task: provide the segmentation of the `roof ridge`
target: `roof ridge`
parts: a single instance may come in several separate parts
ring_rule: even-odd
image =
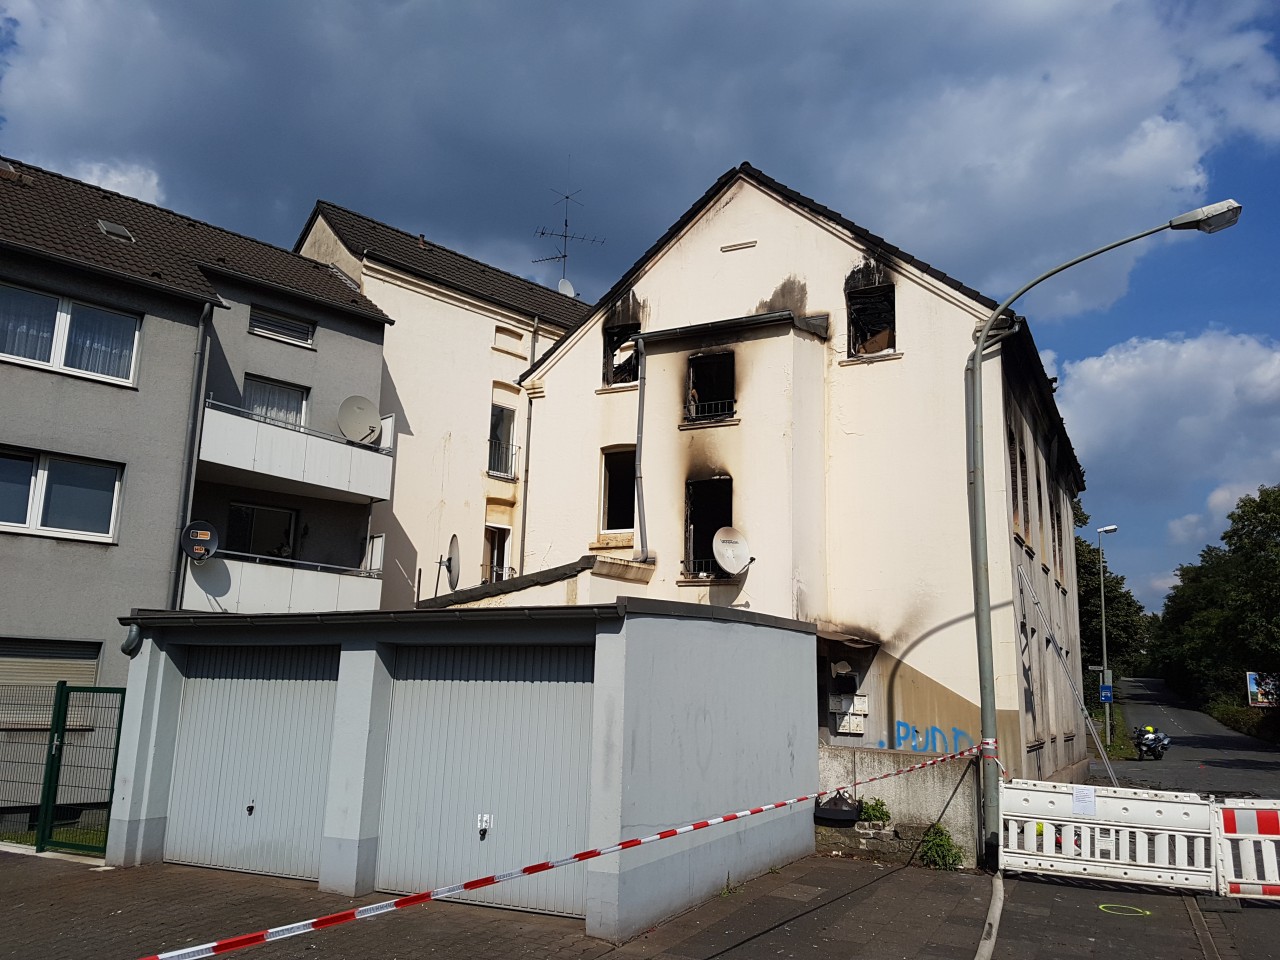
[[[569,297],[554,289],[511,272],[426,238],[425,234],[415,234],[396,226],[384,222],[336,203],[319,198],[316,202],[317,207],[328,207],[346,213],[383,228],[391,230],[413,241],[422,243],[466,260],[482,268],[503,274],[511,279],[534,286],[567,302],[582,306],[591,306],[575,297]]]
[[[193,216],[98,185],[87,180],[81,180],[66,174],[10,157],[0,156],[1,159],[13,164],[17,164],[26,169],[48,175],[77,186],[101,191],[103,193],[197,225],[286,254],[311,263],[321,263],[312,258],[269,242],[205,221]]]

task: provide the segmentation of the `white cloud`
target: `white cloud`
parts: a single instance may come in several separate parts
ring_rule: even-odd
[[[154,204],[162,204],[165,197],[158,172],[143,165],[121,161],[79,161],[71,164],[69,169],[61,171],[77,179]]]
[[[1060,376],[1057,363],[1057,352],[1050,349],[1043,349],[1039,351],[1039,356],[1047,377],[1051,380]]]
[[[1191,513],[1169,521],[1167,527],[1170,542],[1177,545],[1200,544],[1210,535],[1203,515],[1198,513]]]

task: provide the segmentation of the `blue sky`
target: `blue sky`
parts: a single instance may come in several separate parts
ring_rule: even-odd
[[[555,251],[535,228],[559,224],[555,190],[581,190],[571,227],[608,243],[573,249],[568,272],[586,300],[601,294],[721,172],[745,160],[995,298],[1059,262],[1209,201],[1232,196],[1246,206],[1239,226],[1215,236],[1160,234],[1059,276],[1019,303],[1060,386],[1058,400],[1089,480],[1084,502],[1097,523],[1121,526],[1106,544],[1109,560],[1149,607],[1158,608],[1176,566],[1216,539],[1237,496],[1280,479],[1280,361],[1275,298],[1280,169],[1280,16],[1266,0],[1117,0],[798,2],[785,9],[771,2],[622,4],[287,0],[188,5],[139,0],[0,0],[0,153],[87,179],[284,246],[291,246],[317,197],[340,203],[526,276],[554,284],[559,267],[530,263]]]

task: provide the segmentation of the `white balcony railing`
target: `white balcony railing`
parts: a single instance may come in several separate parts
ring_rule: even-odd
[[[187,563],[182,608],[204,612],[249,613],[294,613],[376,609],[380,606],[382,582],[379,571],[359,570],[222,551],[202,564]]]
[[[325,489],[372,500],[386,500],[390,496],[393,459],[391,447],[372,447],[291,424],[266,418],[237,408],[207,400],[200,449],[200,461],[225,466],[306,485],[312,495],[322,496]],[[383,433],[388,442],[394,436],[393,417],[383,418]]]

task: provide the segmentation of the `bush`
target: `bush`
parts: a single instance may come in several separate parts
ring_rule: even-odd
[[[887,822],[891,820],[891,813],[883,800],[873,797],[863,800],[859,818],[863,822]]]
[[[933,869],[950,871],[958,869],[963,864],[963,852],[953,839],[945,827],[940,824],[933,824],[925,833],[921,843],[919,857],[922,864]]]
[[[1205,708],[1205,712],[1229,728],[1248,735],[1273,742],[1280,742],[1280,711],[1276,708],[1260,708],[1240,704],[1237,699],[1219,693],[1212,698]]]

